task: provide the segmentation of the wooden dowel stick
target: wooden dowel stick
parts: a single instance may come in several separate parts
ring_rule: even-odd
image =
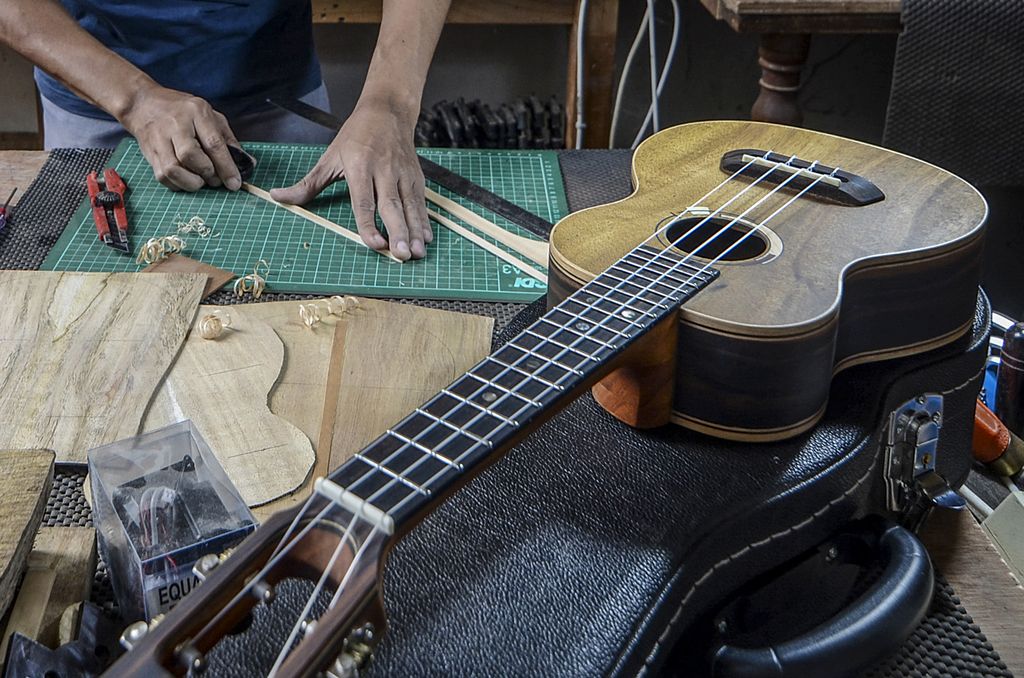
[[[310,211],[298,206],[278,202],[272,198],[268,192],[258,187],[243,182],[242,189],[255,196],[295,214],[303,218],[361,245],[366,246],[360,235]],[[391,254],[389,250],[385,248],[374,251],[398,263],[403,262]]]
[[[489,252],[518,268],[523,272],[547,284],[547,275],[477,235],[475,233],[438,213],[428,209],[428,215],[437,222]]]
[[[428,187],[424,190],[428,201],[442,208],[471,226],[520,253],[540,266],[547,267],[549,254],[547,242],[531,239],[512,233],[489,221],[460,204],[435,192]]]

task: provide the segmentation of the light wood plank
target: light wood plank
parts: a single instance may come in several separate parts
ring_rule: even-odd
[[[60,461],[85,461],[88,449],[136,435],[149,399],[175,357],[190,326],[207,278],[203,275],[176,273],[172,274],[88,273],[0,271],[0,288],[4,293],[4,303],[0,305],[0,440],[0,449],[53,449]]]
[[[246,305],[244,313],[255,313],[272,325],[286,346],[285,369],[272,395],[271,410],[301,427],[312,439],[317,460],[315,470],[296,492],[254,509],[254,514],[261,520],[308,497],[314,477],[326,475],[335,465],[330,456],[336,438],[348,447],[377,436],[388,424],[387,419],[397,420],[450,382],[457,375],[488,354],[493,323],[492,319],[362,298],[359,306],[342,317],[325,315],[322,324],[310,330],[299,322],[298,307],[302,302],[278,302]],[[366,412],[353,417],[352,406],[368,392],[376,394]],[[392,360],[380,360],[378,353],[395,350]],[[288,356],[302,356],[294,372]],[[315,422],[320,432],[310,434]],[[463,354],[452,358],[451,351]],[[416,347],[429,346],[429,352]]]
[[[490,253],[518,268],[523,272],[547,284],[547,275],[518,258],[477,235],[473,232],[450,219],[428,208],[427,212],[430,218]]]
[[[249,506],[260,505],[293,491],[305,480],[313,464],[314,456],[310,441],[298,428],[269,410],[269,394],[282,371],[284,352],[282,341],[267,323],[231,309],[231,327],[215,340],[202,339],[197,331],[191,332],[178,358],[154,398],[143,427],[151,431],[181,420],[191,419]],[[219,307],[202,306],[196,323]]]
[[[5,615],[26,564],[36,532],[42,518],[52,482],[54,454],[46,450],[0,450],[0,462],[4,471],[0,476],[0,577],[0,618]]]
[[[36,537],[34,546],[28,559],[27,569],[5,630],[0,655],[6,657],[6,646],[12,633],[18,632],[52,649],[56,649],[60,643],[60,620],[68,606],[88,599],[96,564],[95,529],[82,527],[42,527]]]
[[[548,265],[548,244],[544,241],[527,238],[508,231],[484,218],[460,204],[426,187],[425,194],[428,201],[441,208],[473,227],[505,245],[514,249],[521,254],[544,268]]]
[[[489,318],[366,299],[355,313],[343,320],[347,325],[341,355],[332,356],[332,360],[340,361],[341,376],[330,456],[332,470],[475,364],[489,353],[493,323]]]
[[[247,192],[263,200],[312,222],[364,247],[368,247],[359,234],[349,230],[329,220],[299,206],[278,202],[271,197],[269,192],[247,183],[243,183],[242,188]],[[402,261],[393,256],[388,249],[373,250],[398,263],[402,263]]]

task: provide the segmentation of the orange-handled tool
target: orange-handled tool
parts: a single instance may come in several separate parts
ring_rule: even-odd
[[[976,413],[973,432],[973,454],[976,460],[983,463],[996,473],[1009,477],[1019,472],[1024,465],[1024,441],[1008,429],[1002,422],[982,401],[978,400],[976,406]]]

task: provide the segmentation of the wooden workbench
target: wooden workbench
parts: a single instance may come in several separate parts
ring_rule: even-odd
[[[1024,676],[1024,643],[1020,643],[1020,620],[1024,619],[1024,589],[1016,582],[981,528],[967,511],[959,513],[939,512],[930,521],[922,536],[936,565],[953,587],[965,608],[982,630],[1011,672]],[[19,195],[28,187],[47,157],[46,151],[0,151],[0,195],[6,196],[14,185],[19,187]]]
[[[797,101],[802,71],[807,60],[812,33],[898,33],[901,28],[901,0],[701,0],[704,8],[738,32],[759,35],[760,93],[751,111],[751,119],[800,126],[803,117]]]

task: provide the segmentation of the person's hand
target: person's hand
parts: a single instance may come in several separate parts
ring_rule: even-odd
[[[153,86],[138,93],[120,120],[125,129],[137,139],[143,154],[153,169],[156,180],[172,190],[197,191],[205,185],[213,187],[224,186],[233,191],[241,187],[241,177],[228,149],[228,145],[240,146],[223,115],[215,110],[203,99],[181,92],[157,86]]]
[[[388,248],[395,257],[403,261],[426,256],[426,245],[434,239],[426,211],[423,176],[413,145],[413,131],[415,122],[386,104],[367,103],[361,101],[313,169],[297,183],[290,187],[273,189],[270,194],[276,201],[292,204],[306,204],[331,183],[346,178],[357,228],[366,245],[375,250]],[[375,215],[378,210],[388,234],[387,241],[376,228]]]

